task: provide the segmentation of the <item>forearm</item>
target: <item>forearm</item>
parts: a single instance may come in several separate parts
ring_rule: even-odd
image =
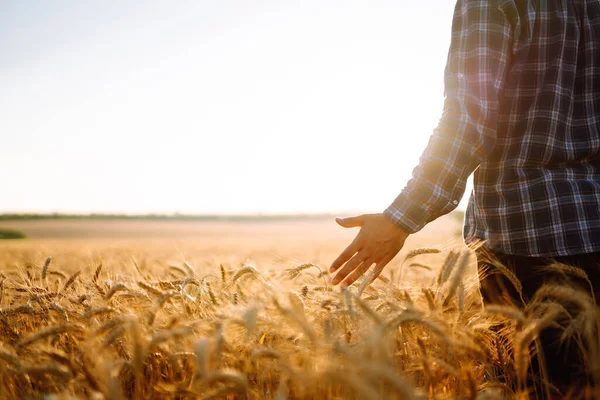
[[[429,222],[453,210],[458,204],[464,193],[468,177],[481,162],[488,156],[495,146],[501,93],[509,67],[511,53],[512,33],[511,26],[503,12],[487,0],[459,0],[455,10],[452,39],[445,74],[446,96],[443,115],[407,185],[392,204],[384,212],[388,219],[411,234],[421,229]]]

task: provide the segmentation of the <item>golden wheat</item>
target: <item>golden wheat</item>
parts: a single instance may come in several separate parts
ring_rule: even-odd
[[[437,273],[433,286],[418,286],[408,280],[381,279],[371,283],[372,273],[365,276],[362,281],[342,290],[333,287],[317,264],[304,263],[286,270],[265,270],[246,264],[233,272],[220,263],[197,269],[188,260],[170,269],[171,262],[159,261],[165,270],[153,266],[151,255],[139,250],[134,253],[104,254],[103,262],[82,267],[83,254],[75,252],[69,265],[61,254],[41,257],[31,265],[43,266],[27,274],[22,266],[30,253],[13,254],[0,282],[0,398],[40,398],[38,397],[113,399],[126,398],[269,399],[413,399],[494,398],[524,396],[527,360],[537,355],[530,352],[541,328],[566,321],[563,340],[582,337],[576,344],[587,352],[587,363],[596,380],[600,379],[598,332],[598,314],[592,297],[568,287],[555,284],[544,286],[525,310],[502,306],[482,307],[477,287],[477,276],[469,274],[472,259],[467,252],[449,251],[441,267],[413,263],[409,267]],[[427,248],[409,252],[405,259],[443,252],[439,249]],[[584,279],[580,272],[561,266],[553,269]],[[575,305],[580,314],[569,320],[570,308],[556,303]],[[108,266],[117,259],[118,265],[129,265],[131,273]],[[55,269],[56,264],[75,274],[67,275]]]

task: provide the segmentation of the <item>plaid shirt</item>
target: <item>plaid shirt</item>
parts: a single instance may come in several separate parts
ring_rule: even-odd
[[[425,224],[454,209],[463,195],[467,178],[474,171],[474,187],[466,214],[464,236],[467,243],[482,239],[489,248],[508,254],[546,257],[600,252],[600,2],[595,0],[551,1],[533,0],[459,0],[454,13],[451,45],[445,75],[445,101],[443,115],[406,187],[384,213],[390,220],[410,233],[420,230]]]

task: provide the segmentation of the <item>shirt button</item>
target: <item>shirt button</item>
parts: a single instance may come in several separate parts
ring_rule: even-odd
[[[456,200],[455,199],[452,203],[455,205],[458,205],[459,202]]]

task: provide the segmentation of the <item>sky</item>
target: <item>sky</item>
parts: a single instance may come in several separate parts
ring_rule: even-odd
[[[403,188],[440,117],[443,103],[443,73],[449,46],[453,1],[364,0],[170,1],[0,0],[0,212],[253,214],[258,213],[379,212],[389,205]]]

